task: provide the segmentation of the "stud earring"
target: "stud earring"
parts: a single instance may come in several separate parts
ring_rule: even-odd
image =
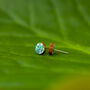
[[[36,53],[40,55],[44,54],[46,51],[46,45],[43,43],[37,43],[37,44],[35,48]]]
[[[49,53],[51,56],[54,52],[55,51],[66,54],[70,53],[69,52],[61,51],[63,50],[54,49],[55,44],[53,43],[51,43],[49,49]]]

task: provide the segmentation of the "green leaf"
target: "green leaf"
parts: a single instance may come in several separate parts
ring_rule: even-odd
[[[61,87],[61,86],[65,87],[62,84],[68,81],[72,80],[72,84],[75,80],[73,79],[77,78],[77,83],[78,81],[78,77],[82,76],[83,80],[83,76],[90,78],[90,12],[90,1],[88,0],[0,0],[0,86],[1,90],[6,89],[4,90],[10,89],[17,90],[21,89],[42,90],[52,90],[54,89],[49,89],[57,86],[55,85],[59,85],[56,87]],[[42,42],[46,44],[47,46],[47,51],[44,55],[40,55],[40,56],[35,53],[35,46],[38,42]],[[55,48],[69,52],[69,54],[68,55],[56,52],[56,54],[52,55],[53,56],[48,55],[48,49],[51,42],[55,43]],[[89,78],[89,81],[86,80],[87,85],[90,81],[90,79]],[[83,86],[85,87],[89,90],[87,86]],[[59,89],[62,90],[67,90],[65,89]],[[76,89],[79,90],[81,89]]]

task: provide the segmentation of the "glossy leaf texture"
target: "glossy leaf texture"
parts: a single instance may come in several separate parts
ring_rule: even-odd
[[[68,87],[67,81],[71,82],[74,84],[73,88],[75,85],[75,78],[83,77],[79,81],[83,82],[86,81],[87,85],[89,84],[90,80],[90,1],[88,0],[0,0],[0,86],[1,90],[15,90],[23,89],[22,90],[28,89],[31,90],[60,90],[58,89],[53,89],[56,87],[62,86],[62,90],[75,90]],[[47,46],[47,52],[43,55],[37,55],[35,52],[35,46],[38,42],[42,42],[46,44]],[[52,55],[53,56],[48,55],[48,50],[50,43],[55,43],[55,48],[62,50],[67,51],[70,53],[68,55],[56,52],[56,54]],[[66,81],[66,84],[69,89],[63,89],[64,86],[61,84],[65,83]],[[84,84],[86,86],[80,85],[81,87],[85,87],[89,90],[90,86],[89,87]],[[75,89],[78,90],[83,90],[81,89]],[[87,77],[88,79],[85,78]],[[77,81],[78,83],[78,78]]]

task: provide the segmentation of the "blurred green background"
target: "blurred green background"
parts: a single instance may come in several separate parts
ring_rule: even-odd
[[[90,0],[0,0],[0,90],[90,90]],[[64,50],[69,52],[69,54],[67,55],[59,53],[52,55],[53,56],[48,55],[48,49],[47,50],[47,51],[44,55],[40,55],[40,56],[35,53],[35,45],[39,42],[43,42],[48,46],[46,47],[49,48],[50,43],[55,43],[55,47],[58,49]]]

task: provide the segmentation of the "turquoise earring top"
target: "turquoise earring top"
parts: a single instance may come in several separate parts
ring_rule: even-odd
[[[35,48],[36,53],[40,55],[44,54],[46,50],[46,45],[43,43],[37,43],[37,44]]]

